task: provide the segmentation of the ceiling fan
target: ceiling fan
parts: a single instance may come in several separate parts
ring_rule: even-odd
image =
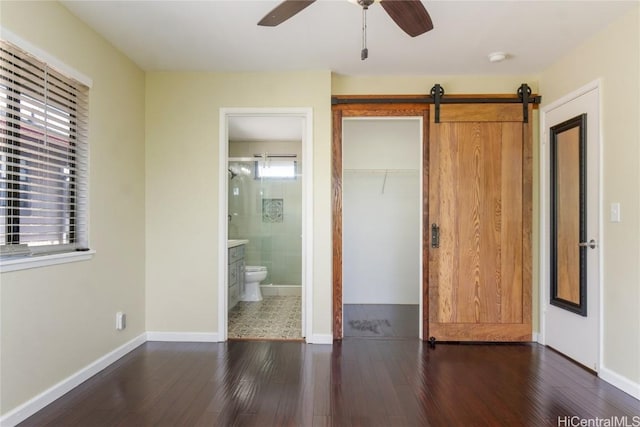
[[[361,54],[362,61],[368,57],[368,50],[366,47],[366,14],[368,7],[376,1],[379,1],[382,7],[397,25],[411,37],[415,37],[433,29],[433,24],[429,15],[426,9],[420,0],[354,0],[363,8],[363,46]],[[284,0],[277,6],[264,16],[258,23],[259,26],[276,26],[292,17],[315,2],[317,0]]]

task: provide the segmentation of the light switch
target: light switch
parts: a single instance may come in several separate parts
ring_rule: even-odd
[[[620,203],[614,202],[616,203],[611,203],[610,210],[610,222],[621,222],[621,212]]]

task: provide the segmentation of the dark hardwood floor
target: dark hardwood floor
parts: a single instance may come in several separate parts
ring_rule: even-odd
[[[434,350],[416,339],[369,339],[346,338],[332,346],[287,342],[238,341],[223,343],[146,343],[22,423],[27,426],[386,426],[558,426],[559,417],[575,416],[585,419],[627,417],[627,422],[640,421],[640,402],[611,386],[553,351],[536,344],[498,345],[438,344]]]

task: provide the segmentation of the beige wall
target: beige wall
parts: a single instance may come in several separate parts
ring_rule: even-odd
[[[313,113],[313,189],[314,194],[313,267],[314,334],[331,334],[331,248],[330,157],[331,153],[330,72],[308,72],[247,74],[179,73],[152,72],[147,74],[146,110],[146,165],[147,327],[149,331],[218,333],[218,251],[219,121],[220,107],[312,107]]]
[[[604,314],[604,366],[636,383],[640,383],[640,157],[640,130],[638,126],[640,114],[639,94],[640,90],[640,13],[637,7],[542,73],[540,79],[540,91],[544,94],[543,103],[548,104],[598,78],[602,79],[601,93],[603,161],[603,221],[604,227],[601,241],[604,257]],[[622,223],[609,223],[609,206],[613,202],[621,203]]]
[[[137,336],[145,332],[144,280],[144,73],[56,2],[1,2],[0,25],[93,80],[90,98],[90,244],[97,252],[91,261],[4,273],[0,276],[1,322],[1,390],[0,412],[4,414]],[[128,318],[127,330],[120,332],[115,330],[115,315],[116,311],[126,311]]]

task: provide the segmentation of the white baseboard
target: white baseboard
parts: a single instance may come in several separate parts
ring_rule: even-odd
[[[147,332],[146,337],[148,341],[180,342],[220,342],[218,333],[196,332],[164,332],[150,331],[152,332]]]
[[[639,400],[640,400],[640,383],[633,382],[633,381],[601,365],[598,375],[600,378],[623,391],[628,394]]]
[[[333,335],[331,334],[314,334],[306,338],[306,342],[309,344],[333,344]]]
[[[10,411],[0,418],[0,426],[7,427],[16,425],[73,389],[88,379],[101,371],[148,340],[144,333],[135,338],[100,358],[53,386],[21,405]]]

